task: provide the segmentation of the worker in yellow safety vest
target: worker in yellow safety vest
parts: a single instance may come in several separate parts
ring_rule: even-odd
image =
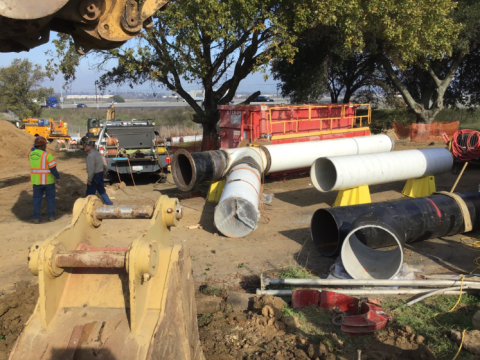
[[[33,185],[33,222],[36,224],[40,223],[40,212],[42,200],[44,193],[47,201],[49,221],[54,221],[55,217],[55,202],[56,190],[55,183],[60,184],[60,177],[56,167],[57,163],[51,154],[46,151],[47,141],[44,137],[39,136],[35,139],[34,146],[35,149],[30,152],[29,156],[31,171],[31,182]]]

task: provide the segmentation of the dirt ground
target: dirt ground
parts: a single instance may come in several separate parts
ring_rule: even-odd
[[[275,195],[271,204],[265,206],[266,218],[261,219],[256,230],[245,238],[239,239],[226,238],[218,232],[213,224],[213,215],[215,204],[208,203],[201,197],[180,200],[184,210],[184,215],[179,227],[171,229],[171,239],[174,244],[188,245],[191,251],[196,288],[207,282],[225,283],[232,290],[252,292],[259,286],[258,276],[263,273],[274,273],[293,266],[304,267],[313,274],[319,276],[327,273],[335,259],[323,257],[316,252],[310,237],[310,220],[314,211],[332,205],[337,193],[320,193],[312,186],[308,175],[278,180],[265,183],[264,193]],[[42,224],[36,225],[31,222],[32,200],[32,190],[27,159],[16,158],[17,168],[0,176],[0,248],[0,300],[2,293],[8,294],[29,284],[36,284],[37,278],[30,274],[27,264],[28,248],[37,241],[43,241],[71,222],[73,204],[77,198],[84,196],[86,188],[86,170],[84,156],[57,155],[58,169],[61,175],[61,184],[57,189],[56,222],[47,222],[46,203],[42,211]],[[407,245],[405,252],[405,260],[409,265],[426,273],[470,273],[475,267],[473,260],[479,255],[463,247],[460,241],[464,234]],[[174,196],[180,193],[172,183],[155,184],[156,178],[151,177],[137,178],[135,187],[129,177],[123,177],[128,187],[124,190],[117,190],[112,196],[113,204],[152,204],[161,194]],[[104,220],[101,227],[102,231],[103,246],[117,246],[128,245],[147,228],[149,220]],[[273,340],[271,357],[258,357],[253,351],[247,359],[276,358],[279,350],[285,359],[292,358],[302,359],[301,355],[295,355],[295,349],[284,354],[278,338],[285,344],[298,342],[296,338],[287,333],[278,335],[276,328],[264,336]],[[370,186],[372,202],[402,198],[401,192],[404,182]],[[480,180],[480,167],[469,164],[455,191],[477,191]],[[437,190],[450,190],[457,177],[452,172],[436,177]],[[212,331],[220,332],[225,324],[238,325],[238,320],[220,317],[212,320],[209,324],[217,324]],[[228,355],[211,352],[207,359],[225,359],[235,358],[236,354]],[[427,144],[397,144],[396,150],[429,146]],[[403,336],[396,333],[390,336],[388,351],[398,346],[396,339]],[[187,229],[189,225],[201,224],[204,229]],[[308,343],[302,343],[301,350],[308,353]],[[31,302],[26,303],[25,312],[32,311]],[[210,345],[210,341],[204,341],[204,350],[216,345]],[[254,330],[243,325],[243,333],[249,333]],[[243,316],[240,322],[247,321],[254,315]],[[377,356],[370,359],[392,358]],[[204,338],[211,338],[209,334],[203,333]],[[405,355],[397,359],[411,359]],[[24,297],[30,299],[35,295],[30,294]],[[469,236],[478,236],[472,232]],[[410,357],[417,359],[428,357]]]

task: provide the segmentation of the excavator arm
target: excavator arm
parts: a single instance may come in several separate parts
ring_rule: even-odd
[[[92,49],[109,50],[120,46],[125,42],[138,34],[144,28],[152,25],[151,15],[160,10],[171,0],[0,0],[0,22],[2,29],[0,36],[0,52],[15,52],[28,51],[33,48],[48,42],[50,31],[70,34],[74,39],[77,52],[82,55]]]

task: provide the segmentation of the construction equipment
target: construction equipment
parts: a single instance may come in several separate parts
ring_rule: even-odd
[[[81,144],[84,145],[88,141],[98,141],[99,134],[102,129],[104,121],[97,118],[89,118],[87,121],[87,132],[85,136],[81,140]],[[106,121],[110,121],[115,120],[115,108],[113,102],[107,109]]]
[[[356,137],[370,135],[371,109],[369,104],[349,104],[293,105],[269,106],[265,104],[257,105],[223,105],[218,107],[220,112],[219,134],[222,149],[229,149],[243,146],[247,143],[253,143],[259,145],[270,145]],[[267,176],[274,177],[297,173],[308,172],[307,168],[298,168],[277,172],[272,172]]]
[[[39,298],[34,313],[26,324],[11,354],[10,359],[90,359],[94,358],[111,359],[205,359],[199,341],[190,254],[183,246],[172,246],[169,240],[170,228],[177,225],[183,214],[177,199],[161,196],[154,206],[104,206],[96,196],[76,200],[71,224],[46,241],[34,244],[30,249],[28,260],[30,271],[39,277]],[[101,247],[101,229],[102,219],[139,219],[150,218],[150,227],[127,247]]]
[[[142,29],[153,25],[151,17],[170,1],[166,0],[40,0],[0,0],[0,22],[3,30],[0,36],[0,52],[18,52],[25,51],[48,42],[50,30],[71,35],[74,39],[76,51],[80,54],[84,54],[93,49],[101,49],[106,50],[118,47],[138,34]]]
[[[121,174],[130,174],[161,173],[161,181],[166,181],[166,176],[171,160],[165,139],[160,138],[154,126],[154,122],[150,120],[117,120],[119,121],[105,121],[98,137],[97,149],[105,158],[109,173],[109,177],[107,180],[115,179]]]
[[[23,121],[20,128],[33,136],[42,136],[46,138],[49,143],[54,143],[55,149],[56,151],[70,150],[72,139],[68,132],[68,124],[61,119],[56,121],[50,118],[49,119],[39,118],[29,118],[21,120]]]

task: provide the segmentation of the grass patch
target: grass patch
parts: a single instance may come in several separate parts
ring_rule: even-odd
[[[452,360],[459,347],[448,336],[450,330],[472,330],[472,317],[480,308],[479,297],[471,295],[463,295],[461,300],[456,309],[451,313],[447,313],[457,302],[458,296],[439,296],[428,299],[391,314],[394,310],[406,302],[402,299],[392,298],[384,298],[381,305],[387,313],[394,315],[394,319],[388,324],[386,328],[401,328],[408,325],[413,329],[415,334],[424,336],[426,344],[439,360]],[[281,312],[285,316],[296,316],[303,326],[296,331],[315,343],[324,343],[332,352],[335,347],[332,338],[332,334],[336,334],[338,338],[345,342],[345,348],[349,345],[359,348],[372,340],[370,336],[362,337],[348,337],[341,332],[339,327],[334,326],[331,322],[332,312],[326,309],[322,309],[312,306],[294,309],[285,304]],[[472,360],[478,357],[466,351],[461,351],[456,360]],[[436,313],[440,313],[436,318],[441,326],[436,323],[434,319]]]
[[[287,305],[284,305],[281,313],[285,316],[296,316],[301,324],[303,326],[295,331],[301,334],[312,342],[317,344],[321,342],[325,344],[329,349],[329,351],[334,351],[334,345],[332,341],[329,337],[334,332],[338,337],[344,341],[348,341],[353,339],[342,334],[339,327],[335,327],[331,322],[331,315],[330,310],[318,308],[314,306],[310,306],[296,309],[291,308]]]
[[[455,304],[458,299],[456,296],[439,296],[424,300],[410,307],[403,308],[394,314],[394,319],[389,326],[400,327],[407,325],[411,326],[416,334],[419,334],[425,337],[427,345],[439,359],[452,359],[459,347],[450,340],[447,334],[450,330],[455,330],[462,331],[463,329],[472,330],[472,318],[476,311],[480,309],[479,297],[470,295],[463,295],[459,304],[453,312],[447,313]],[[384,309],[388,312],[397,308],[405,302],[404,300],[385,298],[382,303]],[[468,352],[462,351],[457,359],[473,359]],[[442,326],[438,325],[433,318],[439,313],[436,319]]]
[[[303,267],[301,267],[297,265],[293,265],[288,268],[278,273],[278,277],[286,279],[290,278],[299,279],[311,279],[318,278],[318,277],[312,274],[307,270]]]
[[[204,326],[211,322],[213,319],[213,315],[209,313],[205,314],[203,314],[198,317],[197,319],[198,325],[199,327]]]
[[[217,296],[222,290],[223,289],[207,287],[199,291],[202,293],[202,294],[210,296]]]

